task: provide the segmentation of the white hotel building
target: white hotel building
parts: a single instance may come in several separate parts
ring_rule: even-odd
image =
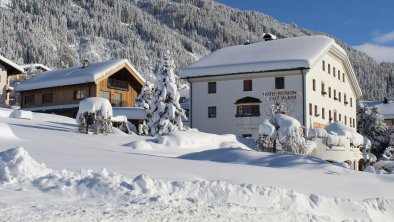
[[[259,124],[268,117],[267,109],[268,101],[279,95],[294,105],[294,111],[290,115],[296,118],[306,127],[323,128],[331,121],[339,121],[347,126],[356,128],[356,100],[361,98],[362,93],[351,65],[346,53],[333,39],[326,36],[318,35],[282,39],[229,47],[218,50],[194,63],[182,70],[181,77],[190,81],[190,113],[189,118],[191,126],[205,132],[224,134],[229,133],[247,136],[257,133]]]

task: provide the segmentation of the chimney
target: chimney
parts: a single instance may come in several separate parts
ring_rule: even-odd
[[[89,61],[86,59],[82,61],[82,66],[83,64],[82,68],[86,68],[89,64]]]

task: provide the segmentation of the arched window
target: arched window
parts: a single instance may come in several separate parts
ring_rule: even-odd
[[[244,97],[244,98],[237,100],[235,104],[236,106],[236,117],[245,117],[260,116],[260,105],[261,101],[259,99],[251,97]]]

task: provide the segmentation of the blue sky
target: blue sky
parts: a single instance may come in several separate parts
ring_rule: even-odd
[[[275,18],[281,22],[288,23],[294,23],[301,27],[313,30],[324,32],[336,37],[348,44],[356,48],[365,52],[379,61],[390,61],[394,62],[394,0],[331,0],[329,1],[309,0],[218,0],[216,1],[238,9],[260,11]]]

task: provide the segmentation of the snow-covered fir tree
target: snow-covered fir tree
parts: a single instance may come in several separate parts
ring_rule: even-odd
[[[141,88],[141,92],[138,96],[135,101],[135,106],[138,107],[145,108],[143,109],[149,110],[149,105],[153,95],[153,89],[154,91],[153,84],[148,81],[146,81],[142,89]]]
[[[371,107],[357,105],[357,131],[361,134],[367,137],[371,142],[371,152],[379,158],[383,153],[386,148],[390,145],[390,131],[384,121],[380,115],[377,107]]]
[[[142,89],[141,88],[141,92],[136,99],[135,104],[136,107],[140,107],[143,108],[148,111],[150,107],[150,103],[153,95],[154,87],[153,89],[153,84],[148,81],[146,81]],[[139,125],[138,133],[141,135],[149,135],[149,128],[145,120],[143,123]]]
[[[176,79],[174,71],[175,66],[173,61],[170,56],[168,50],[165,54],[160,67],[157,74],[156,79],[154,86],[153,96],[150,102],[147,117],[148,115],[148,120],[147,124],[151,135],[161,135],[166,134],[173,131],[180,130],[184,130],[182,118],[186,118],[184,111],[179,104],[179,100],[180,96],[177,88]]]

